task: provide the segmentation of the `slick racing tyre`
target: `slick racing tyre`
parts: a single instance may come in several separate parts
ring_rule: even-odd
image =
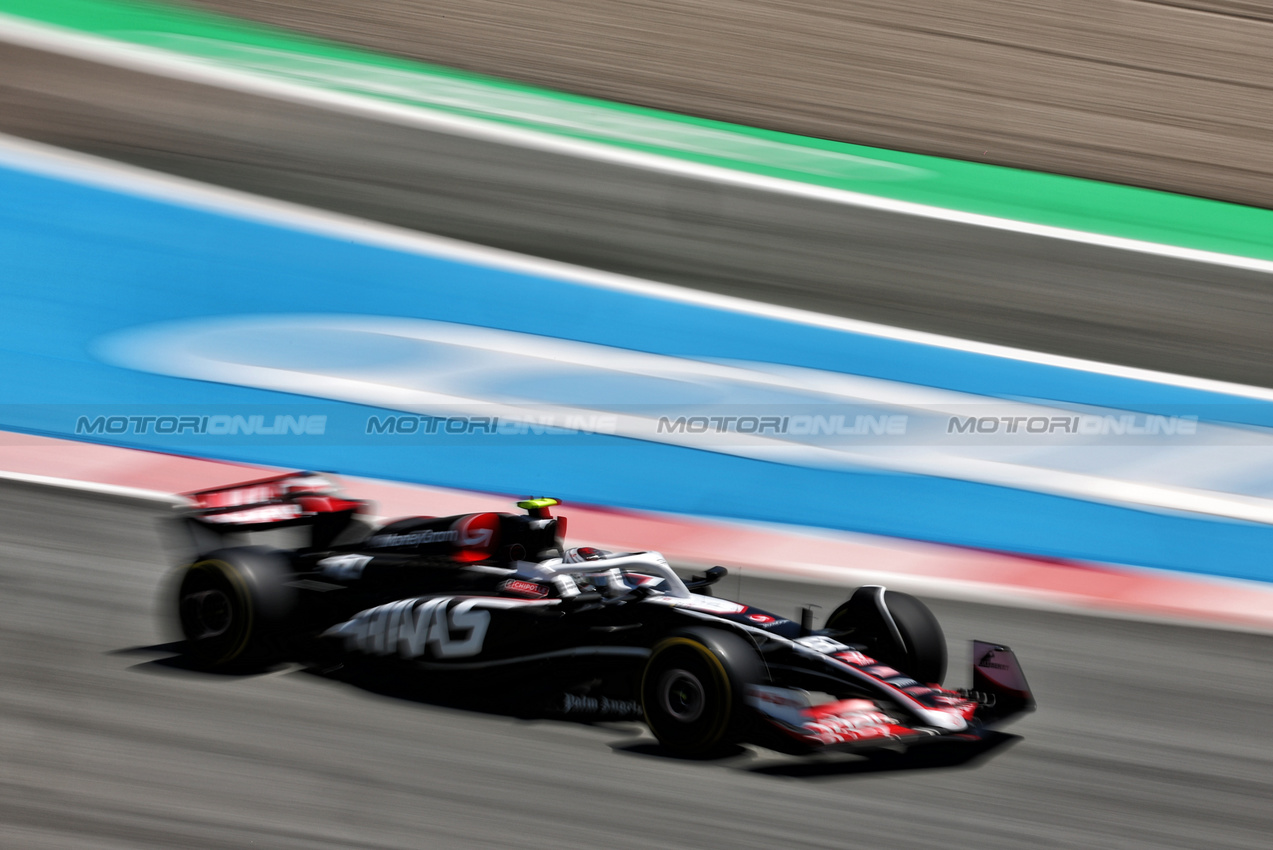
[[[827,620],[826,628],[841,634],[835,636],[849,643],[863,646],[867,654],[922,683],[939,684],[943,681],[947,665],[947,654],[944,634],[935,616],[919,599],[907,594],[888,590],[878,586],[865,586],[858,589],[849,600],[836,609]]]
[[[186,655],[199,666],[207,668],[249,667],[267,664],[277,656],[277,640],[282,625],[294,606],[296,592],[285,584],[290,574],[285,559],[274,550],[258,547],[241,547],[212,552],[182,569],[179,576],[177,598],[178,619],[186,644]]]
[[[741,741],[745,734],[748,714],[743,701],[746,685],[763,681],[763,667],[755,648],[743,638],[720,629],[703,628],[678,631],[657,644],[653,649],[642,676],[641,701],[646,722],[660,743],[673,754],[684,756],[700,756],[720,747]]]

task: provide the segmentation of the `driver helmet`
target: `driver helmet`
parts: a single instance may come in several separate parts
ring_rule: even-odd
[[[567,550],[563,559],[566,563],[582,563],[590,561],[602,560],[611,556],[610,552],[593,547],[578,547]]]

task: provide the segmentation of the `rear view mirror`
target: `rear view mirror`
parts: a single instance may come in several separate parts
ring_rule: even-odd
[[[691,591],[710,586],[716,583],[722,579],[728,574],[728,570],[722,566],[714,566],[706,571],[704,575],[698,576],[692,576],[684,585]]]

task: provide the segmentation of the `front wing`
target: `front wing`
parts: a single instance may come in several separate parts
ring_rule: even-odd
[[[973,641],[972,688],[959,692],[899,679],[890,684],[887,678],[874,675],[881,668],[873,659],[856,652],[841,652],[829,657],[855,673],[873,678],[896,691],[889,699],[844,699],[816,703],[807,690],[757,685],[747,687],[744,701],[773,729],[795,743],[812,750],[850,750],[937,740],[977,741],[1002,724],[1034,709],[1035,703],[1015,655],[1006,647],[979,641]]]

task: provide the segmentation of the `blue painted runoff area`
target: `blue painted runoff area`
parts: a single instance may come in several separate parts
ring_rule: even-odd
[[[225,459],[509,494],[546,495],[592,504],[839,529],[1050,557],[1079,559],[1273,581],[1273,526],[1129,508],[934,476],[787,465],[614,436],[533,432],[518,436],[439,433],[406,441],[366,439],[366,422],[390,412],[334,400],[155,374],[110,365],[94,354],[98,340],[155,323],[242,315],[351,314],[432,319],[696,359],[758,361],[848,373],[1008,399],[1034,398],[1131,410],[1217,410],[1224,421],[1273,426],[1273,403],[1008,360],[691,305],[327,237],[0,167],[0,428]],[[165,415],[199,420],[227,414],[258,416],[267,427],[282,415],[286,434],[148,433],[75,432],[82,418]],[[294,433],[312,416],[323,416],[321,433]]]

